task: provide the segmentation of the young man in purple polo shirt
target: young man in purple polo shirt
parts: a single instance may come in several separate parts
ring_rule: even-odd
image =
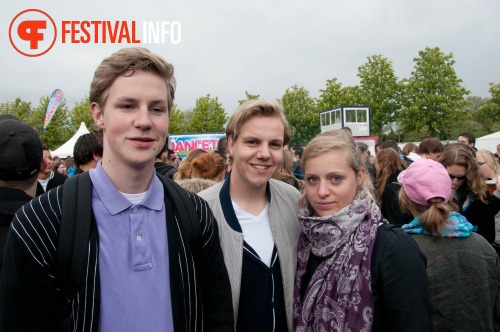
[[[175,90],[173,67],[160,57],[142,48],[129,48],[118,51],[103,61],[95,72],[89,96],[93,118],[103,134],[103,156],[96,169],[88,171],[93,185],[92,204],[95,221],[91,230],[82,285],[71,305],[71,331],[233,331],[234,324],[229,281],[219,242],[217,225],[205,201],[194,195],[189,195],[198,216],[201,230],[200,251],[197,258],[189,249],[188,240],[172,202],[165,198],[164,188],[154,169],[154,158],[165,143]],[[0,285],[0,331],[57,331],[61,308],[59,291],[55,279],[58,238],[64,185],[34,200],[19,210],[14,219],[7,243],[2,279]]]

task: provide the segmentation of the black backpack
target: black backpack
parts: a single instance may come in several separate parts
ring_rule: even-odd
[[[58,249],[56,281],[61,290],[62,296],[61,316],[60,321],[61,331],[69,331],[71,310],[71,303],[80,288],[85,264],[88,254],[88,244],[93,215],[92,202],[92,183],[88,171],[71,177],[65,181],[64,186],[62,205],[62,214],[60,226]],[[184,189],[179,186],[173,181],[163,176],[158,176],[164,187],[165,199],[171,199],[189,243],[190,248],[196,263],[201,254],[201,228],[195,206]]]

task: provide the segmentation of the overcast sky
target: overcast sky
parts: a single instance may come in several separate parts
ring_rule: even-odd
[[[454,67],[463,84],[474,96],[489,97],[489,82],[500,82],[500,0],[494,0],[372,0],[244,1],[240,0],[186,1],[147,0],[135,1],[23,1],[5,0],[0,11],[0,60],[2,71],[0,82],[0,102],[12,101],[17,97],[37,105],[40,97],[49,95],[56,87],[63,90],[67,104],[70,108],[87,95],[94,70],[103,58],[128,44],[63,44],[59,35],[50,52],[38,57],[27,57],[18,53],[9,42],[9,26],[14,17],[23,10],[33,8],[43,10],[52,17],[60,30],[62,20],[77,20],[178,21],[181,25],[181,42],[177,44],[170,43],[141,45],[159,54],[174,65],[177,82],[176,103],[182,111],[194,107],[196,99],[209,93],[219,99],[228,114],[232,112],[246,91],[273,100],[282,96],[286,89],[296,84],[307,88],[316,98],[328,79],[335,77],[345,86],[358,85],[357,68],[366,62],[368,56],[380,54],[390,59],[398,78],[410,77],[418,52],[428,47],[438,47],[446,54],[453,53],[456,63]]]

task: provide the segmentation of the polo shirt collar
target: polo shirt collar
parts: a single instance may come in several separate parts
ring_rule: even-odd
[[[100,161],[95,169],[89,170],[94,188],[99,196],[100,199],[111,215],[117,214],[129,208],[134,205],[122,194],[121,194],[113,184],[105,172],[102,166],[102,162]],[[155,174],[154,174],[149,185],[144,198],[140,205],[153,210],[161,210],[164,204],[164,195],[158,195],[159,192],[163,192],[163,186],[161,182]],[[154,173],[154,172],[154,168],[150,171]]]

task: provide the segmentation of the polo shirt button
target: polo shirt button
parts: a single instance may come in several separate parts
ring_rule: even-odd
[[[139,241],[143,240],[141,239],[143,238],[139,235],[135,238]]]
[[[137,211],[137,207],[133,207],[132,210],[133,214],[134,213]]]

